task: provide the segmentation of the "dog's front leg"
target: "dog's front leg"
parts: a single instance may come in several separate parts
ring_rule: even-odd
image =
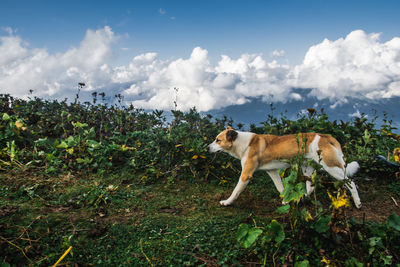
[[[231,195],[228,199],[220,201],[220,205],[226,206],[230,205],[237,199],[240,194],[246,187],[249,182],[249,180],[252,176],[256,168],[256,166],[253,159],[249,160],[248,158],[244,164],[242,164],[242,172],[237,185],[236,186]]]
[[[237,199],[240,194],[245,188],[249,182],[249,180],[243,182],[241,178],[240,178],[238,183],[233,191],[231,195],[228,199],[220,201],[220,203],[222,206],[226,206],[230,205]]]

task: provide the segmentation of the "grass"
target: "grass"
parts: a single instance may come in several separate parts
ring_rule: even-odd
[[[137,184],[129,173],[122,172],[102,177],[94,175],[85,176],[67,174],[52,177],[27,169],[0,174],[0,247],[2,251],[1,261],[17,265],[53,265],[70,245],[74,248],[61,263],[71,267],[76,263],[83,265],[98,266],[102,265],[117,266],[135,265],[164,266],[188,265],[219,266],[251,265],[261,261],[256,250],[241,248],[236,241],[236,233],[239,223],[258,224],[266,224],[273,219],[285,222],[285,216],[275,213],[276,208],[281,206],[279,196],[267,174],[259,172],[234,205],[230,207],[220,207],[219,200],[227,198],[236,183],[235,179],[223,185],[212,182],[196,181],[185,179],[177,179],[172,183],[162,181],[149,185]],[[384,221],[393,209],[399,211],[390,197],[399,198],[386,189],[389,183],[393,186],[393,182],[377,180],[358,182],[364,206],[362,212],[354,209],[348,211],[358,219]],[[325,206],[330,204],[326,196],[320,195]],[[329,187],[333,186],[331,180],[327,179],[323,186]],[[386,208],[377,210],[376,205],[381,206],[383,202]]]
[[[254,215],[255,209],[246,209],[243,202],[235,208],[221,208],[217,201],[232,187],[211,184],[177,181],[173,184],[157,183],[152,185],[130,184],[128,175],[124,177],[117,175],[101,179],[95,176],[83,177],[64,175],[50,179],[46,176],[36,177],[24,172],[1,174],[2,193],[0,201],[1,205],[1,232],[17,246],[24,249],[27,257],[22,254],[18,248],[0,241],[1,247],[7,251],[4,261],[20,264],[25,263],[52,264],[69,245],[73,246],[72,253],[64,259],[64,263],[97,264],[107,264],[118,265],[135,264],[139,265],[147,263],[152,265],[179,264],[239,264],[245,251],[241,251],[236,244],[235,239],[236,228],[239,223]],[[265,207],[259,215],[263,216],[274,209]],[[95,191],[94,187],[109,189]]]

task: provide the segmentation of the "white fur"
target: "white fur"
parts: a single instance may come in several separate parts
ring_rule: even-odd
[[[230,205],[237,199],[240,194],[246,187],[249,181],[243,182],[239,177],[239,181],[231,195],[227,200],[224,200],[220,201],[220,203],[221,205],[226,206]]]
[[[288,168],[290,165],[288,163],[277,160],[274,160],[270,162],[259,167],[258,169],[263,170],[269,170],[284,169]]]
[[[359,162],[354,161],[350,163],[346,166],[346,175],[350,177],[351,177],[358,171],[360,167],[358,163]]]
[[[345,170],[341,168],[337,167],[328,167],[324,162],[322,165],[325,170],[331,175],[338,180],[350,179],[346,176]],[[361,203],[356,186],[353,181],[348,182],[350,183],[346,183],[346,187],[348,188],[351,193],[353,200],[357,208],[361,208]]]
[[[236,158],[240,159],[242,160],[246,158],[247,160],[247,155],[250,147],[249,146],[251,140],[254,135],[254,133],[237,131],[238,134],[235,140],[235,145],[232,150],[232,151],[227,152]]]
[[[282,193],[284,189],[281,178],[279,174],[278,170],[268,170],[267,172],[271,178],[274,183],[275,186],[279,193]]]
[[[316,162],[318,163],[320,162],[320,158],[318,154],[319,146],[318,144],[321,137],[317,134],[312,142],[310,143],[308,153],[304,156],[307,158],[312,159]]]
[[[302,167],[302,169],[303,175],[311,179],[312,175],[314,172],[314,168],[310,166],[308,166],[304,163]],[[314,186],[313,188],[312,184],[310,180],[307,180],[306,183],[306,189],[307,191],[306,195],[309,196],[314,190]]]
[[[213,153],[217,152],[222,150],[222,149],[216,142],[215,140],[213,143],[209,144],[209,146],[208,147],[210,152]]]

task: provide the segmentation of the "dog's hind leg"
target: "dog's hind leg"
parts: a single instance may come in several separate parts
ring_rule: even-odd
[[[267,172],[268,174],[271,178],[274,183],[274,184],[276,188],[279,192],[280,193],[282,193],[284,189],[282,182],[282,180],[279,174],[278,170],[268,170]]]
[[[267,172],[268,174],[271,178],[274,183],[274,184],[276,188],[279,192],[281,194],[283,192],[284,188],[282,182],[282,180],[279,174],[278,170],[268,170]],[[285,205],[288,203],[283,201],[282,204]]]
[[[356,186],[354,182],[346,176],[345,172],[342,168],[336,167],[329,167],[324,164],[322,164],[322,165],[327,172],[331,175],[338,180],[348,179],[351,182],[347,183],[346,184],[347,189],[348,188],[351,193],[355,205],[358,209],[361,208],[361,203]]]
[[[314,168],[305,164],[304,165],[303,163],[302,168],[303,175],[311,179],[311,177],[314,171]],[[314,186],[313,188],[312,184],[310,180],[307,180],[306,183],[306,189],[307,191],[306,195],[309,196],[314,190]]]
[[[331,175],[338,180],[343,180],[345,179],[351,182],[346,183],[346,187],[348,188],[351,193],[354,203],[357,208],[361,208],[361,203],[355,183],[347,177],[354,174],[358,169],[359,165],[355,162],[350,163],[346,169],[345,163],[342,152],[340,148],[336,147],[332,144],[324,148],[321,153],[322,159],[317,163],[321,164],[324,169]]]

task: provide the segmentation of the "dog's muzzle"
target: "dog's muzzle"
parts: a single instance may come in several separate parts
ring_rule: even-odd
[[[221,150],[221,147],[217,144],[215,143],[217,142],[214,142],[210,144],[209,143],[208,148],[209,152],[213,153],[217,152]]]

